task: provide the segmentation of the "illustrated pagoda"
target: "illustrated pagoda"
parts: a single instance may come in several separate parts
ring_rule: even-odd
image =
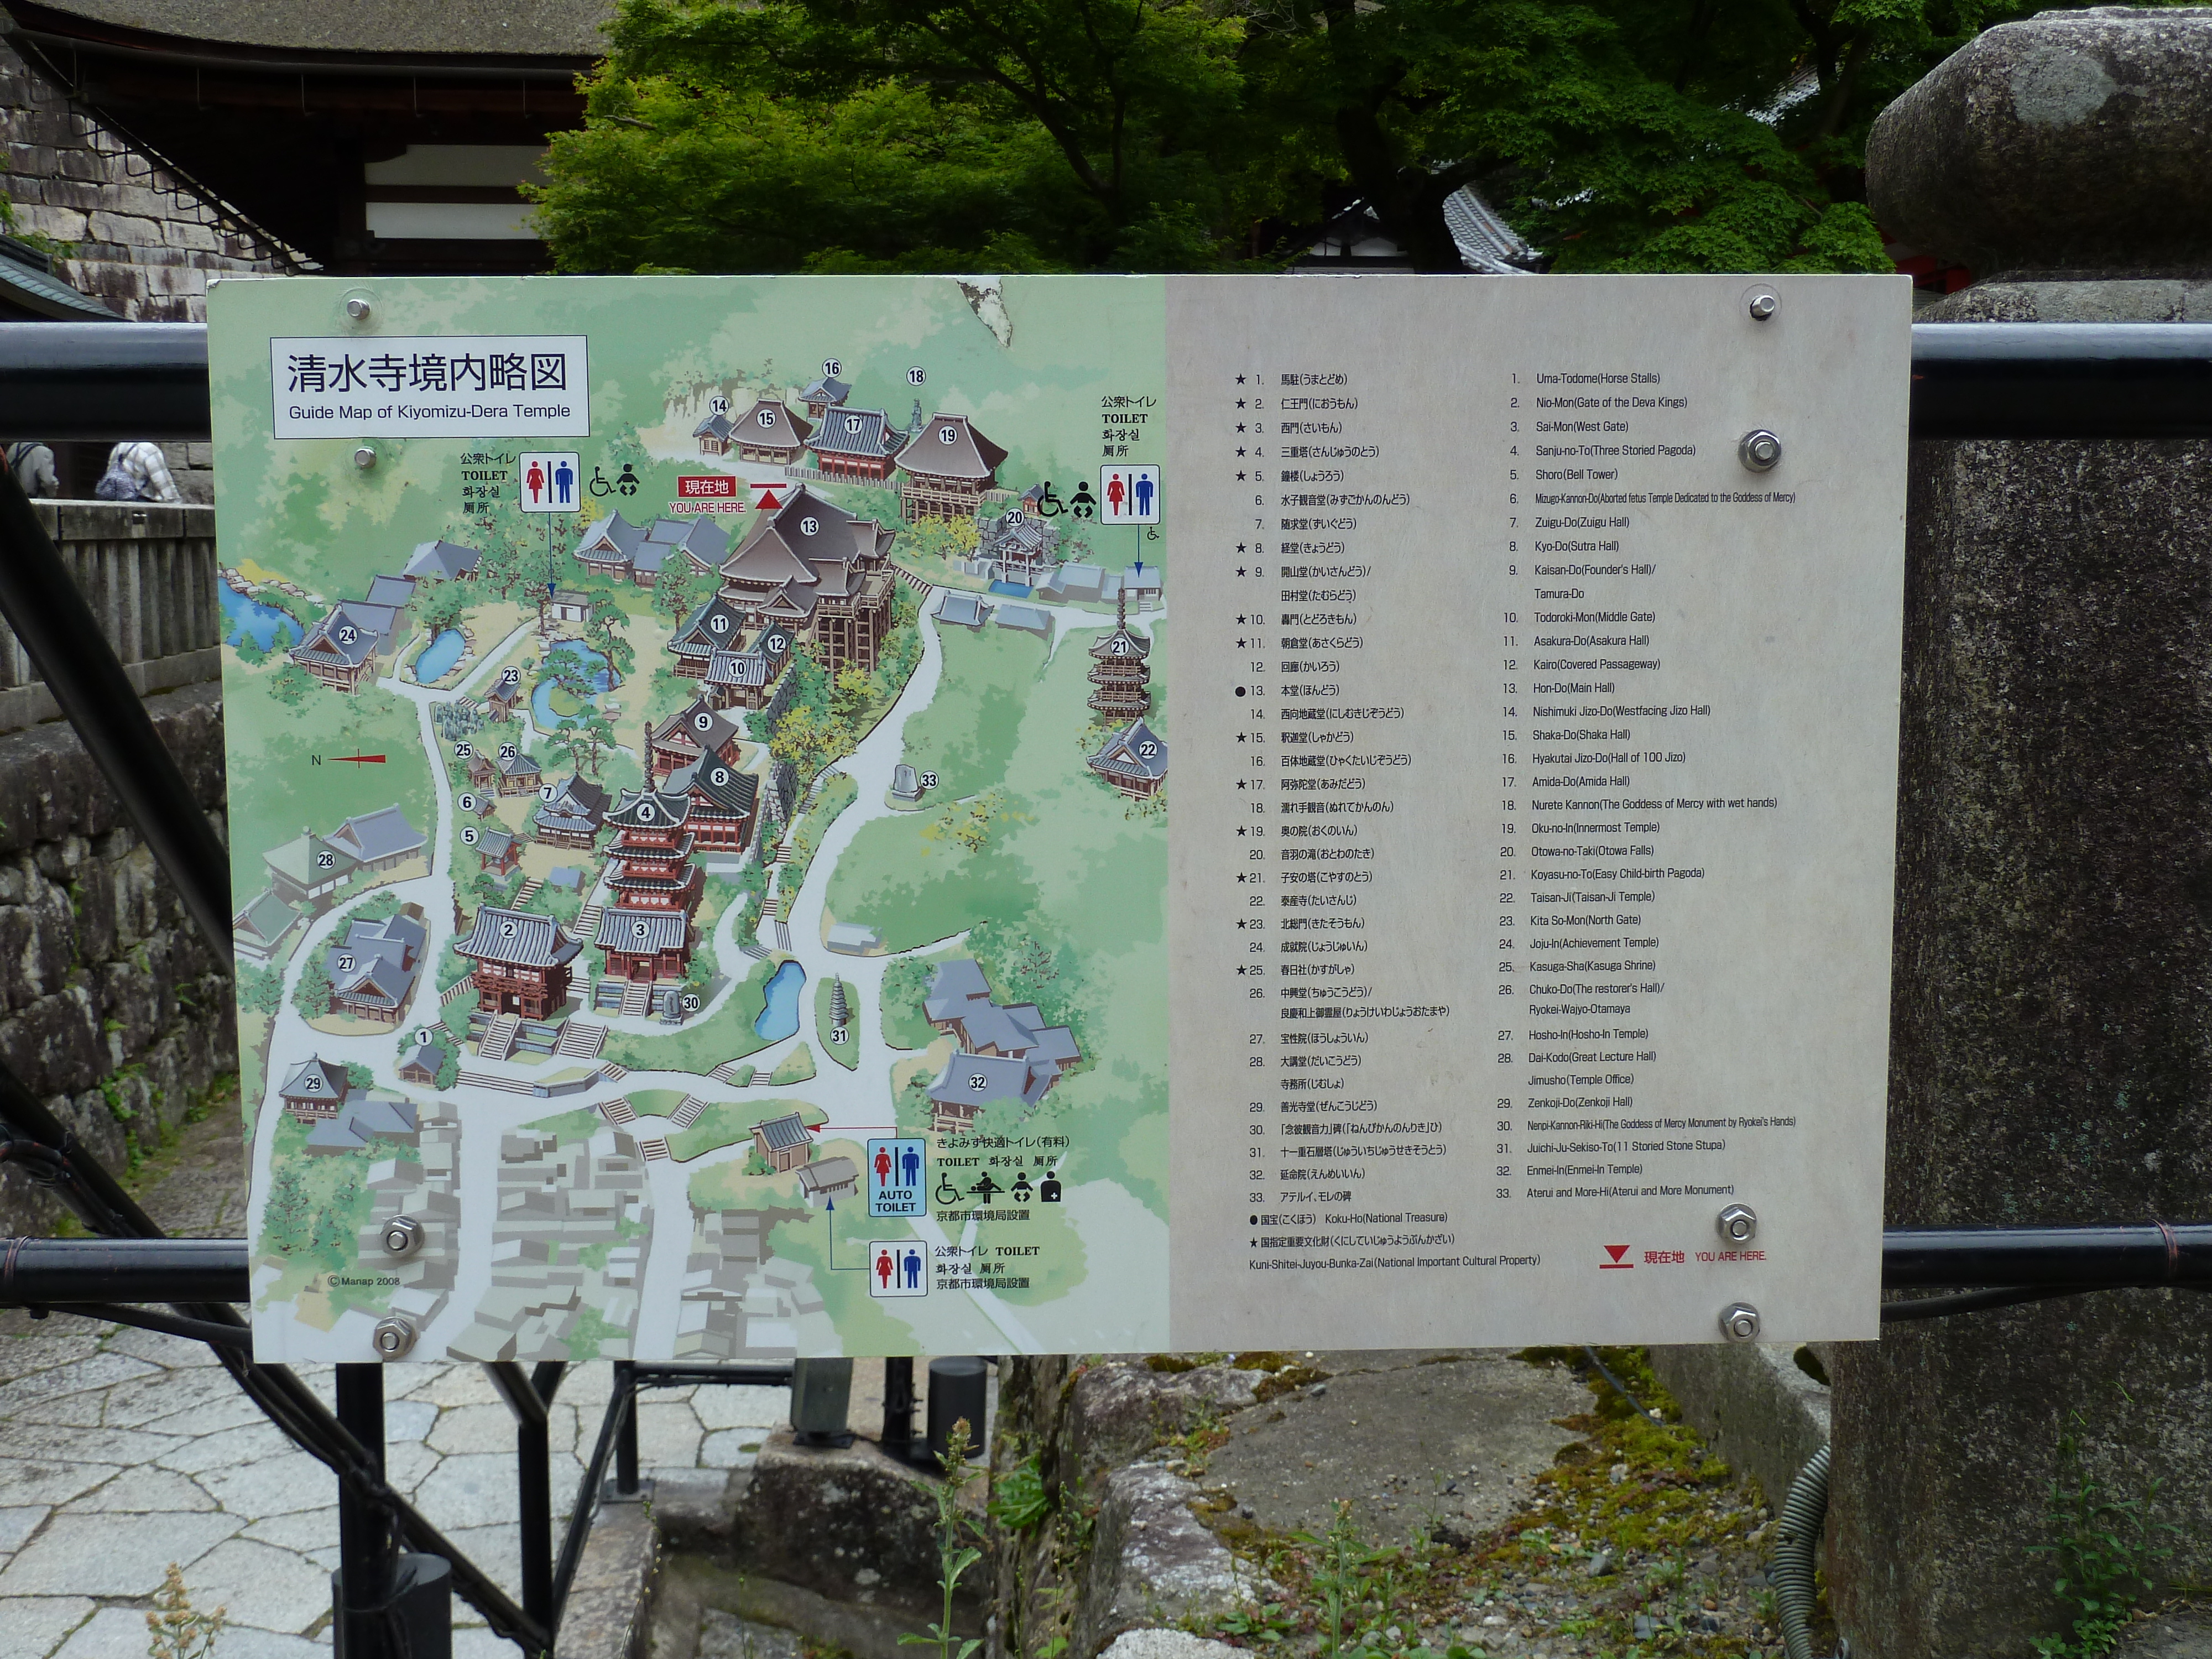
[[[1127,631],[1126,589],[1117,602],[1117,627],[1113,633],[1094,643],[1088,651],[1094,662],[1087,676],[1095,687],[1087,705],[1097,713],[1115,721],[1130,723],[1150,709],[1148,654],[1151,642]]]
[[[605,951],[605,977],[633,981],[680,979],[686,974],[696,940],[691,919],[703,896],[703,874],[689,862],[696,842],[687,823],[693,806],[690,796],[649,789],[626,793],[605,820],[618,831],[610,854],[614,867],[607,880],[615,897],[599,917],[593,943]]]

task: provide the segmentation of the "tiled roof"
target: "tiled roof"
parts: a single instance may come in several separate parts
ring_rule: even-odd
[[[795,448],[803,445],[812,428],[805,417],[792,413],[781,401],[763,398],[733,424],[733,441],[757,446]]]
[[[411,854],[423,848],[426,839],[410,824],[397,805],[348,818],[331,834],[331,841],[355,853],[364,862]]]
[[[719,760],[702,760],[672,773],[666,782],[668,790],[685,792],[696,802],[724,813],[749,814],[756,809],[759,781],[755,775],[731,767]]]
[[[682,949],[688,939],[689,920],[684,910],[614,908],[605,908],[599,917],[592,942],[595,946],[637,954]]]
[[[622,827],[663,828],[682,824],[689,817],[692,804],[687,793],[656,790],[624,791],[617,807],[606,815],[606,823]]]
[[[975,593],[948,589],[944,592],[935,613],[939,619],[948,623],[973,627],[981,626],[989,611]]]
[[[344,1067],[312,1055],[289,1075],[279,1090],[280,1097],[287,1098],[343,1099],[349,1085]]]
[[[454,943],[456,951],[472,958],[515,966],[548,968],[572,960],[581,946],[567,936],[550,917],[487,905],[478,909],[470,934]]]
[[[256,896],[234,916],[234,932],[246,933],[272,944],[281,939],[300,920],[299,914],[278,897],[271,887]]]
[[[753,1126],[753,1132],[763,1140],[771,1151],[779,1151],[809,1143],[811,1137],[801,1116],[796,1113],[775,1119],[765,1121]]]
[[[416,544],[403,574],[421,578],[456,579],[477,568],[482,557],[478,550],[439,538]]]
[[[1169,762],[1169,747],[1141,719],[1109,739],[1097,754],[1090,757],[1088,763],[1101,774],[1158,781],[1167,775]]]
[[[898,470],[912,474],[957,478],[970,481],[988,481],[1007,458],[1007,452],[974,428],[965,416],[940,413],[932,418],[915,441],[902,451],[896,463]]]
[[[883,410],[843,409],[833,410],[823,418],[807,446],[819,454],[833,454],[878,459],[897,450],[902,441]]]

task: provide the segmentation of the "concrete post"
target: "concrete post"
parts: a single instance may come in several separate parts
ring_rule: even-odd
[[[2212,1219],[2212,446],[2197,442],[1946,441],[1912,446],[1887,1194],[1891,1225]],[[2136,1291],[1893,1328],[1881,1342],[1836,1348],[1829,1584],[1839,1628],[1863,1659],[2017,1654],[2073,1617],[2053,1596],[2048,1499],[2066,1436],[2079,1442],[2078,1475],[2181,1528],[2167,1571],[2200,1583],[2212,1569],[2212,1330],[2203,1297]],[[2211,12],[2101,9],[2039,16],[1987,32],[1890,106],[1869,142],[1869,188],[1875,216],[1893,236],[1966,263],[1984,279],[1923,314],[1926,321],[2212,321]]]

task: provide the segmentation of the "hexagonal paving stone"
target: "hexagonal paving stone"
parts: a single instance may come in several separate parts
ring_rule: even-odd
[[[291,1550],[234,1538],[216,1547],[184,1572],[186,1589],[194,1607],[226,1607],[229,1624],[281,1632],[301,1633],[331,1607],[331,1584],[325,1573]]]
[[[0,1574],[0,1601],[12,1596],[65,1594],[115,1596],[147,1596],[161,1585],[167,1563],[186,1566],[241,1528],[245,1522],[236,1516],[208,1513],[167,1515],[160,1524],[120,1524],[106,1516],[58,1514]]]
[[[7,1602],[4,1618],[0,1618],[0,1659],[43,1659],[62,1639],[94,1612],[94,1602],[83,1596],[16,1598]],[[139,1627],[141,1640],[137,1659],[143,1654],[145,1629],[142,1619]]]
[[[148,1465],[127,1468],[105,1484],[66,1505],[70,1513],[124,1513],[193,1512],[212,1510],[218,1505],[198,1484],[185,1475]]]

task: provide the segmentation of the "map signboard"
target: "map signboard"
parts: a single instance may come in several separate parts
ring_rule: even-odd
[[[1717,1337],[1725,1318],[1780,1338],[1872,1334],[1876,1283],[1901,563],[1905,289],[1884,279],[1793,278],[1759,317],[1738,279],[660,278],[222,281],[210,295],[242,1064],[251,1155],[255,1346],[264,1358],[672,1358]]]

